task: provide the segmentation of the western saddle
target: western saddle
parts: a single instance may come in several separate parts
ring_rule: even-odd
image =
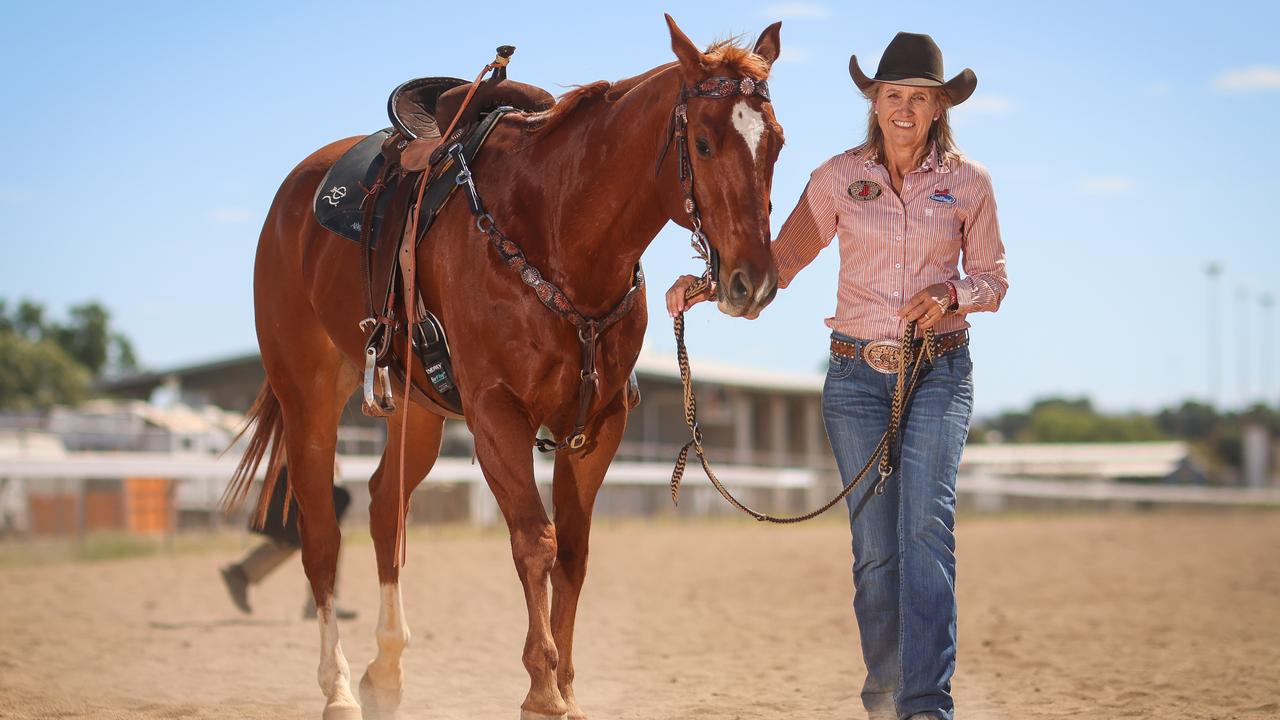
[[[413,281],[413,251],[458,185],[450,166],[469,164],[501,117],[511,111],[538,112],[551,108],[556,101],[546,90],[506,78],[506,64],[515,48],[503,45],[492,63],[472,82],[450,77],[423,77],[400,84],[389,96],[387,108],[392,127],[371,134],[348,150],[330,169],[317,191],[313,208],[318,221],[328,229],[360,244],[368,313],[360,325],[366,332],[363,411],[376,417],[393,414],[392,379],[404,383],[404,358],[397,358],[390,339],[411,324],[414,353],[422,363],[439,399],[413,384],[408,388],[414,399],[446,417],[461,417],[462,410],[442,325],[424,306]],[[492,77],[481,80],[492,69]]]

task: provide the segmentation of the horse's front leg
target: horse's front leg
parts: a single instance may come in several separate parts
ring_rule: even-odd
[[[444,419],[409,401],[388,422],[388,441],[380,464],[370,480],[370,528],[375,547],[380,588],[380,610],[376,631],[377,655],[369,664],[359,684],[360,699],[365,720],[395,720],[402,699],[403,677],[401,657],[410,640],[410,631],[404,615],[396,553],[399,522],[404,516],[400,504],[400,438],[407,411],[410,439],[405,448],[404,497],[404,512],[408,511],[408,499],[433,465],[439,453]]]
[[[591,441],[580,451],[563,452],[556,457],[553,491],[558,547],[557,561],[551,576],[553,595],[551,616],[552,630],[559,656],[557,675],[558,687],[569,708],[568,717],[572,720],[585,720],[586,716],[576,702],[573,689],[575,675],[572,652],[574,628],[579,597],[586,575],[592,512],[596,496],[622,437],[626,422],[626,410],[620,398],[604,410],[603,418],[591,436]]]
[[[522,704],[521,720],[560,720],[566,717],[567,707],[557,686],[556,675],[558,656],[550,626],[550,577],[557,553],[556,529],[547,517],[535,484],[531,449],[535,431],[527,415],[505,388],[495,387],[480,391],[470,405],[474,412],[472,424],[477,458],[508,526],[514,563],[524,591],[528,614],[528,629],[522,660],[531,680],[530,690]]]

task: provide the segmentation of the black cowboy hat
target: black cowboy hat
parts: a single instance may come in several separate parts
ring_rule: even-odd
[[[946,93],[952,105],[957,105],[968,99],[975,89],[977,82],[975,73],[967,67],[950,80],[944,82],[942,52],[932,38],[926,34],[899,32],[884,51],[874,78],[867,77],[861,70],[855,55],[851,56],[849,64],[849,73],[858,87],[865,92],[874,82],[914,86],[941,87]]]

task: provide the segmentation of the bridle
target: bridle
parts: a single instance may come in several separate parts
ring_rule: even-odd
[[[708,289],[713,293],[718,284],[719,252],[712,245],[704,232],[694,190],[693,168],[688,147],[688,101],[692,98],[724,99],[737,96],[748,97],[757,96],[770,101],[767,81],[748,78],[735,78],[715,76],[700,81],[692,86],[682,84],[679,99],[672,112],[667,139],[657,161],[655,174],[659,174],[669,148],[674,140],[677,150],[678,176],[683,196],[683,207],[692,229],[691,243],[697,255],[705,264],[706,270],[692,288],[696,294]]]

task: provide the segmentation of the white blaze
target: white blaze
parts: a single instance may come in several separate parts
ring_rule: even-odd
[[[745,100],[740,99],[733,110],[732,121],[733,126],[743,138],[752,155],[753,162],[757,162],[758,149],[765,130],[765,120],[763,114],[750,107]]]

